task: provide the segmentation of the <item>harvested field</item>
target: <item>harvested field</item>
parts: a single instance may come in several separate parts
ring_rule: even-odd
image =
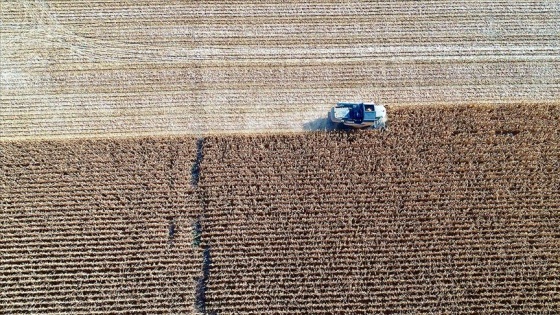
[[[202,250],[192,246],[192,226],[201,210],[190,183],[190,171],[196,148],[194,140],[141,139],[113,141],[23,142],[2,143],[0,147],[1,188],[0,239],[0,313],[7,314],[35,313],[99,314],[132,313],[194,313],[196,277],[201,275]]]
[[[208,289],[208,308],[226,314],[300,314],[459,313],[554,314],[560,309],[560,116],[558,107],[549,106],[531,108],[519,107],[465,107],[398,109],[393,111],[390,132],[320,133],[281,136],[209,137],[205,141],[202,183],[208,200],[204,223],[205,239],[210,244],[213,263]]]
[[[346,314],[406,313],[458,313],[555,314],[560,307],[560,115],[559,106],[541,105],[537,106],[465,107],[398,107],[391,110],[392,124],[388,132],[343,132],[189,138],[139,138],[103,140],[0,141],[0,240],[0,309],[6,313],[98,313],[257,314],[337,313]]]
[[[196,134],[208,132],[270,130],[300,130],[314,126],[305,124],[324,115],[335,101],[377,101],[387,104],[433,104],[535,102],[560,102],[560,88],[560,8],[557,1],[347,1],[265,1],[199,1],[195,2],[143,1],[39,1],[9,0],[2,2],[0,36],[1,55],[0,137],[8,139],[151,134]]]

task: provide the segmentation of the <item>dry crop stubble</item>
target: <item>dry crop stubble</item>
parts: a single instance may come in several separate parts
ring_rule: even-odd
[[[301,130],[306,122],[323,116],[335,101],[378,101],[388,104],[432,104],[532,102],[558,102],[559,88],[558,5],[552,1],[476,1],[352,2],[342,3],[338,1],[286,2],[218,1],[197,3],[76,1],[3,1],[2,6],[1,46],[2,92],[0,103],[0,137],[9,139],[43,137],[116,135],[125,134],[159,134],[270,130]]]

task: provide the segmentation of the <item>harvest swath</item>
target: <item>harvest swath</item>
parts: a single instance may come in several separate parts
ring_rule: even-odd
[[[405,104],[423,104],[491,103],[559,101],[560,90],[559,1],[449,1],[336,1],[332,0],[294,1],[177,1],[3,0],[0,15],[1,78],[0,115],[0,137],[15,138],[170,133],[193,134],[209,131],[278,130],[302,130],[306,122],[321,117],[337,101],[379,101],[388,105]]]
[[[201,181],[207,194],[208,204],[204,223],[205,237],[211,248],[214,263],[209,283],[208,308],[228,314],[329,313],[363,314],[394,313],[556,313],[560,307],[560,114],[557,107],[519,107],[493,108],[484,107],[424,108],[391,111],[392,123],[390,132],[322,133],[281,136],[211,137],[205,141],[204,170]]]

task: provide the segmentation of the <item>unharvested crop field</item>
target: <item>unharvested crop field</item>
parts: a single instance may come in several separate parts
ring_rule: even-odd
[[[560,307],[560,114],[555,106],[530,108],[520,106],[503,108],[477,107],[419,108],[393,111],[391,132],[319,133],[283,136],[211,137],[205,141],[203,175],[201,179],[208,203],[204,227],[206,240],[211,246],[214,265],[209,282],[208,307],[229,314],[345,313],[350,314],[409,313],[557,313]]]
[[[0,142],[1,191],[0,236],[0,307],[4,313],[171,313],[266,314],[329,313],[360,314],[391,313],[458,313],[556,314],[560,305],[560,107],[543,105],[521,106],[398,107],[391,110],[392,124],[389,132],[344,132],[186,138],[141,138],[102,140],[14,141]],[[196,232],[202,232],[199,245]]]
[[[192,226],[201,209],[190,183],[190,170],[178,166],[193,164],[196,149],[195,140],[140,139],[115,141],[15,142],[0,145],[0,207],[0,314],[42,314],[177,313],[193,313],[195,308],[194,279],[201,276],[202,251],[192,246]]]
[[[4,0],[1,7],[0,48],[1,89],[0,108],[0,137],[13,139],[144,134],[198,134],[206,132],[313,129],[309,122],[324,115],[336,101],[378,101],[387,105],[408,104],[432,104],[536,102],[558,102],[560,98],[560,6],[558,1],[307,1],[118,1]]]

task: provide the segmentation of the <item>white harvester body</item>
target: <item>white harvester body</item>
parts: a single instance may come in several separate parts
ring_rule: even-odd
[[[332,123],[339,124],[350,127],[364,129],[364,128],[383,129],[386,127],[387,117],[386,109],[383,105],[379,105],[371,103],[337,103],[337,105],[330,110],[329,117]]]

